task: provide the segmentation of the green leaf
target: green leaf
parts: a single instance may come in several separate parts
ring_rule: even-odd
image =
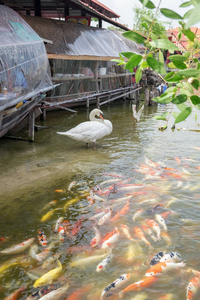
[[[147,0],[149,1],[143,0],[139,0],[144,6],[150,9],[154,9],[155,7],[155,5],[151,2],[153,1]]]
[[[183,56],[184,55],[180,55],[176,54],[178,55],[171,55],[167,58],[173,62],[176,61],[183,62],[187,60],[187,57]]]
[[[179,113],[175,120],[175,124],[179,123],[183,121],[191,114],[192,110],[192,108],[190,107],[186,107],[184,110]]]
[[[180,88],[179,92],[182,94],[186,94],[189,98],[191,96],[191,92],[188,90],[187,90],[185,86],[182,88]]]
[[[180,103],[182,104],[177,104],[177,108],[181,111],[185,110],[188,106],[184,103]]]
[[[192,2],[190,1],[188,1],[183,3],[178,7],[187,7],[192,5]]]
[[[158,97],[152,98],[152,100],[158,103],[162,104],[166,104],[171,102],[172,101],[172,97],[171,99],[170,97],[175,94],[173,93],[166,93],[165,91],[165,93]]]
[[[187,77],[193,77],[199,75],[200,75],[200,70],[189,68],[185,70],[181,70],[177,72],[177,75],[179,75]]]
[[[194,91],[192,85],[188,82],[184,82],[184,88],[187,90],[192,94]]]
[[[169,9],[165,8],[161,8],[160,11],[165,17],[172,19],[183,19],[180,15],[173,11]]]
[[[159,50],[159,62],[160,62],[164,64],[164,58],[163,54],[161,50]]]
[[[188,59],[190,57],[191,53],[191,52],[187,51],[189,52],[182,53],[184,54],[182,55]]]
[[[195,105],[196,105],[200,104],[200,97],[199,97],[196,95],[192,95],[190,98],[192,103]]]
[[[117,59],[111,59],[111,61],[113,61],[117,63],[119,64],[117,65],[124,65],[126,63],[124,61]]]
[[[173,64],[174,64],[176,68],[181,69],[186,69],[187,67],[185,63],[178,61],[174,61]]]
[[[165,92],[166,93],[172,92],[175,93],[176,92],[178,88],[173,86],[168,88],[167,89]]]
[[[183,94],[181,94],[177,96],[172,100],[173,105],[174,104],[180,104],[187,101],[187,95]]]
[[[164,112],[163,114],[152,117],[154,118],[152,119],[161,120],[167,121],[166,117],[169,115],[169,112]]]
[[[142,18],[147,21],[147,22],[152,23],[152,19],[147,15],[146,14],[142,14]]]
[[[193,10],[192,8],[190,15],[189,13],[189,17],[186,25],[188,26],[186,27],[190,27],[195,24],[199,22],[200,20],[200,13],[199,15],[200,8],[200,4],[198,4],[198,6],[197,4]]]
[[[164,79],[168,82],[173,83],[175,83],[180,81],[184,78],[182,76],[175,74],[175,75],[169,78],[166,78],[166,75]]]
[[[135,53],[131,52],[121,52],[121,54],[125,57],[129,59],[134,55],[137,55]]]
[[[164,64],[160,62],[158,62],[155,58],[151,57],[147,57],[146,62],[147,60],[148,65],[155,71],[159,73],[164,74],[164,71],[166,74],[166,71],[164,67]]]
[[[190,18],[191,14],[193,13],[193,9],[188,10],[183,16],[184,21],[185,20]]]
[[[154,40],[149,43],[152,47],[163,49],[173,50],[175,51],[179,51],[179,48],[172,42],[167,39],[156,39],[158,40]]]
[[[125,37],[129,39],[134,41],[139,44],[143,44],[145,42],[145,38],[141,35],[133,31],[126,31],[128,32],[124,32],[123,35]]]
[[[173,115],[174,119],[176,119],[179,113],[177,112],[172,112],[172,117]]]
[[[171,62],[167,64],[167,67],[171,69],[176,69],[176,67],[174,63],[172,62]]]
[[[196,36],[196,34],[189,29],[183,29],[182,31],[185,36],[191,41],[194,42],[194,40]]]
[[[141,27],[142,26],[147,30],[149,30],[149,28],[146,22],[142,22],[144,23],[141,23]]]
[[[144,61],[141,63],[141,67],[144,68],[148,68],[149,67],[146,61]]]
[[[141,79],[142,77],[142,69],[139,67],[136,72],[135,75],[135,79],[137,84]]]
[[[125,69],[128,70],[132,69],[137,66],[138,66],[138,65],[141,61],[143,57],[140,55],[135,54],[135,56],[134,54],[126,64]]]
[[[196,79],[191,82],[193,83],[191,83],[193,87],[197,90],[198,90],[199,86],[199,81]]]
[[[172,78],[174,76],[175,72],[176,71],[172,71],[170,72],[166,75],[164,79],[167,81],[167,80]]]

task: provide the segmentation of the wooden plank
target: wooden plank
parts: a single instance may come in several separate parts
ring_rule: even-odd
[[[143,87],[140,87],[134,90],[131,90],[127,92],[117,96],[113,98],[109,98],[111,99],[105,101],[101,103],[100,102],[100,106],[115,100],[120,98],[133,92],[135,92]]]
[[[47,55],[49,59],[53,59],[68,60],[85,60],[102,61],[110,61],[112,59],[119,59],[119,57],[118,56],[114,57],[102,56],[97,56],[81,55],[77,56],[73,55],[54,54],[48,53]]]

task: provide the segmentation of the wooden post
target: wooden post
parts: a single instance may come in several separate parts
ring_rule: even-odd
[[[86,101],[86,107],[89,108],[89,98],[87,98]]]
[[[35,117],[35,111],[33,110],[31,110],[29,114],[29,141],[33,142],[34,140],[34,133]]]
[[[139,103],[139,99],[140,101],[139,96],[139,88],[135,93],[135,97],[136,103]],[[139,84],[137,84],[136,87],[137,89],[139,86]]]
[[[41,108],[42,113],[40,119],[42,120],[46,120],[46,108]]]
[[[150,92],[148,88],[146,88],[145,91],[145,106],[149,106],[150,96]]]
[[[96,83],[96,93],[99,94],[99,86],[98,71],[98,67],[99,63],[100,62],[96,61],[95,68],[94,76]],[[100,100],[98,95],[96,98],[96,107],[99,108],[100,108]]]

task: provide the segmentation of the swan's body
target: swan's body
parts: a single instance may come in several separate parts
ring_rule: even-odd
[[[100,109],[95,109],[90,112],[90,113],[89,117],[90,121],[83,122],[78,125],[75,127],[65,132],[57,132],[58,134],[65,135],[74,140],[84,142],[88,144],[89,142],[95,143],[97,139],[100,139],[107,135],[108,135],[112,132],[113,126],[112,128],[112,123],[108,120],[103,119],[103,113]],[[94,116],[98,116],[102,119],[98,119]]]

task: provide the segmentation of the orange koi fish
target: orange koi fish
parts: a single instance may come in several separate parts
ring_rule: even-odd
[[[117,232],[116,227],[113,231],[106,233],[106,234],[102,239],[101,244],[102,244],[106,241],[113,235]]]
[[[151,276],[153,277],[145,278],[128,286],[119,293],[119,296],[122,297],[125,293],[133,291],[139,291],[149,287],[153,284],[158,280],[158,277],[157,277]]]
[[[146,222],[147,224],[157,235],[158,240],[160,240],[161,231],[159,225],[154,220],[150,219],[149,218]]]
[[[130,231],[127,225],[121,224],[120,227],[122,230],[124,234],[129,240],[133,240],[133,239],[130,234]]]
[[[91,247],[95,247],[99,245],[101,238],[101,236],[99,230],[95,227],[93,228],[95,232],[95,235],[93,239],[91,240],[90,245]]]
[[[183,177],[175,173],[170,172],[166,172],[162,174],[165,176],[166,175],[171,177],[178,178],[179,178],[179,179]]]
[[[134,227],[134,231],[138,238],[144,241],[147,245],[151,246],[150,242],[148,241],[142,231],[139,227]]]
[[[170,262],[160,262],[154,265],[149,269],[147,271],[145,275],[146,277],[157,276],[161,275],[162,273],[173,269],[185,267],[185,263],[183,262],[178,263]]]
[[[188,285],[186,290],[186,294],[187,300],[192,300],[197,292],[198,288],[199,290],[200,284],[200,277],[198,276],[191,278]]]
[[[142,215],[141,214],[145,211],[143,209],[139,209],[133,216],[133,218],[132,218],[134,222],[135,222],[138,217]]]
[[[68,298],[67,296],[67,300],[81,300],[82,298],[82,296],[83,298],[85,294],[88,293],[91,288],[91,285],[87,285],[87,286],[81,288],[72,293]]]
[[[108,223],[108,219],[109,221],[112,213],[110,209],[109,208],[108,212],[105,213],[99,220],[98,225],[102,225],[106,223],[107,221]]]
[[[155,243],[157,240],[157,239],[154,235],[152,231],[149,227],[144,224],[141,225],[143,231],[149,235],[153,240]]]
[[[66,236],[65,230],[63,226],[59,226],[58,231],[58,233],[60,241],[62,241],[62,243],[65,239],[65,235]]]
[[[177,162],[179,165],[181,162],[181,161],[179,157],[174,157],[174,158]]]
[[[172,215],[172,211],[167,211],[160,214],[165,220],[171,213]]]
[[[79,231],[82,225],[83,219],[83,215],[74,225],[71,231],[72,236],[73,235],[76,235]]]
[[[66,191],[67,190],[60,189],[56,189],[55,192],[61,193],[65,193]]]
[[[145,160],[146,164],[150,166],[151,167],[155,168],[159,168],[160,166],[160,165],[152,161],[146,157],[145,156]]]
[[[6,300],[15,300],[19,299],[19,297],[21,294],[26,288],[26,286],[22,286],[21,288],[11,294],[5,298],[3,299]]]
[[[115,222],[116,221],[122,216],[128,213],[128,212],[130,208],[130,204],[128,200],[127,203],[118,213],[117,211],[116,215],[112,218],[111,217],[111,222]]]

